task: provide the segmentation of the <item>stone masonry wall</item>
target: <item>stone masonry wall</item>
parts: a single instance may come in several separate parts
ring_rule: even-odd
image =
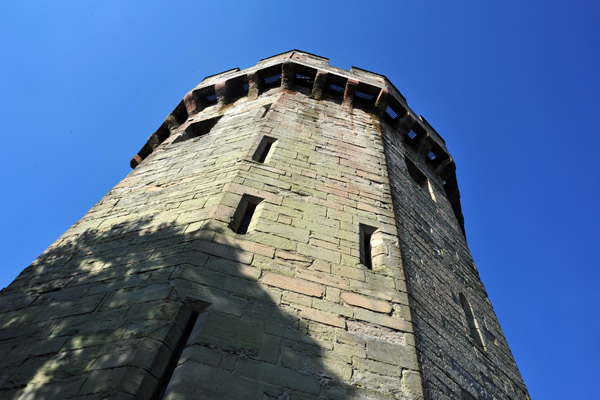
[[[253,100],[244,97],[232,104],[211,106],[191,117],[1,293],[0,336],[0,398],[148,399],[157,394],[171,358],[189,324],[194,325],[163,396],[168,399],[191,398],[297,399],[322,398],[422,398],[421,381],[381,139],[377,117],[334,101],[316,100],[301,92],[276,88]],[[244,194],[262,198],[247,234],[235,234],[229,225]],[[360,223],[377,229],[372,236],[372,270],[360,262]],[[203,136],[177,140],[190,124],[221,115],[215,126]],[[264,134],[277,139],[264,164],[250,159]],[[189,322],[193,311],[200,312],[196,323]]]
[[[470,254],[459,223],[447,198],[442,180],[431,166],[425,154],[409,144],[407,129],[393,131],[386,124],[382,126],[388,164],[396,166],[389,171],[402,253],[409,289],[409,295],[423,375],[425,394],[427,399],[530,399]],[[404,155],[427,177],[427,182],[420,186],[408,173]],[[461,304],[461,292],[469,303],[478,325],[477,332],[471,333],[467,316]]]

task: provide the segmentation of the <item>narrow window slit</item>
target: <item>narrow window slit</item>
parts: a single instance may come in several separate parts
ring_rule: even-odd
[[[266,159],[270,154],[273,144],[275,143],[277,139],[268,136],[264,136],[258,146],[257,149],[252,158],[255,161],[261,163],[265,163]]]
[[[372,246],[371,241],[373,233],[376,231],[376,228],[367,225],[361,224],[359,228],[360,234],[360,262],[364,265],[369,269],[373,269],[372,256]]]
[[[157,388],[156,395],[152,398],[156,400],[161,400],[164,398],[167,387],[177,366],[179,360],[185,348],[189,338],[198,318],[199,313],[192,310],[191,315],[173,352],[164,373],[160,383]]]
[[[195,299],[188,298],[186,302],[190,313],[187,321],[183,329],[160,380],[157,385],[152,397],[153,400],[163,400],[165,397],[166,391],[183,352],[187,346],[188,342],[198,320],[199,315],[206,311],[210,304],[206,302]]]
[[[271,105],[272,104],[268,104],[264,106],[263,107],[263,112],[260,118],[264,118],[270,109]]]
[[[424,187],[427,182],[427,178],[426,177],[418,168],[412,161],[405,156],[405,161],[407,168],[407,170],[409,174],[412,178],[419,186]]]
[[[460,292],[460,299],[461,305],[467,321],[469,332],[471,337],[478,347],[485,350],[485,346],[481,332],[478,322],[474,315],[473,310],[470,304],[464,295]]]
[[[252,230],[252,224],[257,208],[263,199],[255,196],[244,194],[234,214],[230,227],[233,231],[239,234],[246,234]]]

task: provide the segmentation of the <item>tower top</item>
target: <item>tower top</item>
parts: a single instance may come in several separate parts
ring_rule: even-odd
[[[242,70],[235,68],[205,77],[196,87],[189,91],[156,131],[148,139],[146,143],[132,159],[130,164],[133,169],[164,141],[175,135],[194,121],[194,116],[206,108],[216,105],[222,108],[245,96],[250,100],[258,98],[262,93],[275,88],[302,92],[313,98],[342,102],[351,107],[357,107],[380,117],[382,122],[387,124],[394,130],[405,133],[405,142],[415,148],[419,157],[423,159],[433,168],[443,184],[457,218],[464,232],[464,220],[460,203],[460,195],[455,172],[456,165],[447,148],[444,140],[422,115],[418,115],[409,107],[405,98],[386,76],[356,67],[346,70],[328,65],[330,59],[299,50],[292,50],[260,60],[256,66]]]

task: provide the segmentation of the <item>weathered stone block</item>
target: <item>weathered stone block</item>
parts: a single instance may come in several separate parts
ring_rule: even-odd
[[[190,338],[190,343],[200,343],[220,346],[224,348],[228,348],[257,351],[261,348],[264,334],[264,324],[261,322],[255,322],[241,318],[217,312],[208,312],[203,315],[196,325],[197,327]]]

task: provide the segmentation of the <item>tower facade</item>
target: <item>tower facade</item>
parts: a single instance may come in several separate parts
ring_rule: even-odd
[[[0,293],[0,399],[383,399],[529,399],[527,391],[472,260],[466,243],[454,163],[442,139],[423,117],[416,117],[401,94],[384,76],[356,68],[346,71],[330,66],[327,59],[296,50],[265,59],[247,70],[234,69],[206,78],[186,96],[130,162],[134,170]]]

